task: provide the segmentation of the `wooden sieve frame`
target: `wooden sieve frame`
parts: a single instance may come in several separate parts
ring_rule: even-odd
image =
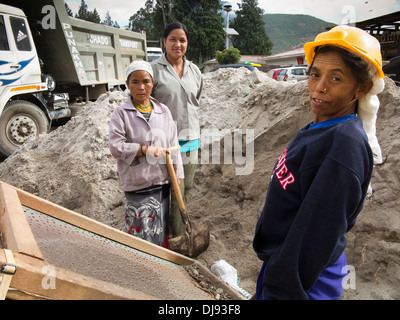
[[[226,292],[235,300],[241,300],[245,298],[219,279],[205,267],[197,261],[128,234],[41,198],[8,184],[0,181],[0,231],[2,231],[2,239],[4,247],[12,251],[18,270],[12,279],[7,298],[14,299],[50,299],[73,300],[85,300],[89,299],[100,300],[114,299],[153,300],[158,298],[142,292],[79,274],[66,269],[51,265],[57,276],[57,286],[60,290],[44,289],[42,283],[44,276],[43,269],[50,265],[45,259],[37,243],[23,209],[24,206],[111,240],[181,266],[196,265],[197,269],[215,284]],[[4,250],[0,248],[0,265],[7,262]]]

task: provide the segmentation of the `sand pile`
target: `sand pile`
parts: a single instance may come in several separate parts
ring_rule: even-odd
[[[70,120],[67,124],[48,134],[41,135],[38,139],[24,145],[0,165],[0,180],[4,181],[67,208],[117,228],[122,219],[123,195],[118,180],[118,175],[114,159],[111,155],[108,148],[108,135],[109,119],[114,108],[127,99],[121,92],[115,92],[102,95],[96,103],[90,103],[75,117]]]
[[[261,263],[253,253],[252,242],[255,225],[263,205],[272,168],[281,153],[299,129],[311,121],[313,115],[309,112],[306,83],[279,83],[270,79],[263,73],[244,70],[223,69],[205,75],[205,89],[200,112],[202,131],[209,132],[213,129],[232,131],[247,129],[254,130],[254,168],[249,175],[236,175],[235,169],[244,166],[233,158],[233,164],[224,164],[223,151],[227,148],[223,140],[220,145],[221,163],[199,164],[195,186],[191,192],[188,210],[194,223],[207,222],[211,225],[211,243],[209,249],[197,258],[209,267],[217,260],[223,259],[236,268],[241,279],[240,286],[250,292],[254,292],[256,279]],[[26,144],[0,165],[0,180],[11,184],[70,209],[122,230],[124,211],[124,201],[118,178],[115,161],[108,151],[108,129],[110,116],[115,107],[122,103],[127,97],[121,92],[103,94],[95,103],[88,104],[81,112],[65,125],[52,132]],[[347,250],[348,261],[355,269],[356,281],[349,284],[350,289],[345,291],[344,299],[400,299],[400,257],[400,219],[399,215],[400,169],[400,147],[399,128],[400,90],[388,79],[386,89],[380,96],[382,104],[377,125],[379,139],[386,162],[375,169],[373,180],[374,195],[368,200],[356,226],[349,236],[349,244]],[[201,152],[209,148],[211,155],[212,147],[203,143]],[[244,149],[242,155],[252,148]]]

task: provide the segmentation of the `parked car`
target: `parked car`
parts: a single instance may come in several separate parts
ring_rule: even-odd
[[[288,68],[283,68],[279,73],[277,77],[278,82],[279,81],[286,81],[295,80],[299,81],[308,79],[307,71],[306,67],[290,67]]]
[[[271,70],[272,74],[272,78],[273,80],[277,80],[277,78],[279,74],[279,72],[283,69],[281,68],[277,68],[279,69],[275,69]]]
[[[220,65],[215,67],[211,70],[209,71],[211,72],[215,71],[221,68],[238,68],[243,67],[249,69],[251,71],[253,71],[257,69],[258,68],[250,64],[227,64],[225,65]]]

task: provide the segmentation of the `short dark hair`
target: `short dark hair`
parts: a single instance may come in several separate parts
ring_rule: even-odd
[[[311,70],[315,60],[315,57],[320,53],[326,53],[335,52],[339,54],[343,61],[346,65],[352,72],[355,77],[357,82],[361,83],[365,83],[373,80],[376,75],[376,71],[374,66],[370,63],[362,58],[358,55],[343,48],[338,46],[328,45],[320,46],[315,49],[315,56],[313,62],[308,70]]]
[[[182,23],[178,21],[176,21],[170,24],[165,28],[163,38],[166,39],[167,39],[169,35],[173,30],[177,29],[181,29],[185,32],[187,39],[189,39],[189,35],[188,30],[185,24]]]

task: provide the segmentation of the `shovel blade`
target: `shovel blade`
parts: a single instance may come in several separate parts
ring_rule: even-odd
[[[189,257],[194,258],[207,249],[209,245],[210,236],[209,227],[206,223],[192,229],[190,234],[186,232],[182,235],[169,239],[169,246],[170,250],[174,251]]]

